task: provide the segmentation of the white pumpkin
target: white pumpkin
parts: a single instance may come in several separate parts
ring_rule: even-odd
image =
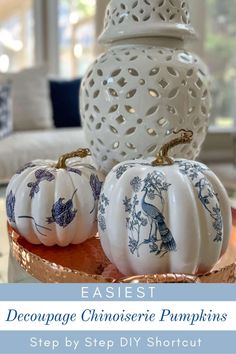
[[[8,221],[13,228],[32,244],[43,244],[47,246],[59,245],[60,246],[66,246],[70,244],[79,244],[96,234],[97,230],[97,205],[103,179],[103,176],[96,171],[95,167],[90,164],[90,159],[86,159],[82,162],[80,158],[66,161],[67,159],[76,156],[81,157],[85,157],[91,153],[86,149],[81,149],[74,153],[66,154],[57,162],[49,160],[37,160],[27,164],[13,176],[7,188],[6,195],[6,205]]]
[[[98,214],[99,232],[103,249],[110,261],[116,265],[120,272],[126,275],[165,273],[169,272],[198,274],[210,271],[226,250],[229,240],[231,224],[231,212],[226,191],[216,175],[204,165],[198,162],[178,159],[174,161],[167,157],[167,152],[170,147],[177,145],[177,141],[170,143],[163,155],[163,151],[156,160],[150,159],[129,161],[121,163],[112,169],[105,180],[100,197]]]

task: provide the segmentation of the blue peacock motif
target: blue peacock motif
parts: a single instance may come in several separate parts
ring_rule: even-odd
[[[165,254],[176,250],[176,243],[172,234],[172,233],[167,226],[163,214],[165,201],[164,200],[163,194],[168,191],[170,184],[167,183],[164,174],[158,171],[153,172],[148,174],[143,180],[137,176],[130,181],[130,185],[135,193],[131,198],[125,197],[123,203],[125,211],[128,215],[126,219],[126,223],[129,237],[129,242],[128,246],[131,253],[139,258],[140,254],[139,252],[140,247],[149,246],[149,252],[163,257]],[[147,199],[154,200],[159,197],[162,206],[162,210],[160,210],[154,205],[150,203]],[[147,228],[147,225],[150,225],[149,233],[147,239],[141,240],[142,228]],[[142,192],[142,196],[141,201],[138,196],[138,192]]]
[[[199,163],[184,161],[185,160],[177,162],[179,166],[179,170],[182,174],[187,176],[193,184],[197,191],[199,199],[204,208],[208,211],[210,215],[213,220],[213,225],[212,223],[213,229],[217,232],[213,240],[215,242],[222,242],[223,238],[223,223],[222,216],[218,200],[217,195],[214,191],[212,185],[204,175],[204,172],[208,170],[206,166],[198,164]]]
[[[55,176],[50,172],[44,169],[40,169],[36,171],[35,172],[35,176],[36,180],[37,181],[28,183],[27,186],[28,187],[30,188],[30,194],[31,200],[40,190],[40,183],[44,181],[46,181],[50,182],[54,180],[55,180]]]
[[[98,218],[98,222],[100,227],[102,231],[105,231],[106,229],[106,224],[105,215],[106,209],[109,205],[109,199],[104,195],[106,194],[102,193],[99,200],[98,211],[99,209]]]
[[[92,190],[94,201],[94,205],[91,211],[90,210],[90,214],[92,214],[96,207],[96,201],[98,201],[100,195],[103,182],[100,181],[97,175],[93,174],[91,174],[90,179],[90,186]]]
[[[15,223],[15,208],[16,198],[12,191],[12,189],[8,194],[6,198],[6,208],[8,220],[12,223]]]
[[[76,189],[73,194],[71,198],[68,201],[64,202],[65,198],[59,198],[53,205],[51,211],[52,215],[46,219],[49,225],[50,224],[55,223],[64,228],[68,226],[74,219],[76,215],[77,211],[74,207],[73,203],[73,199],[77,191],[77,189]]]

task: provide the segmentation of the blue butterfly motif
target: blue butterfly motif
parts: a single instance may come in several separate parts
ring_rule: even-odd
[[[55,177],[52,173],[48,171],[43,169],[40,169],[35,172],[35,176],[36,180],[35,182],[31,182],[27,184],[27,187],[31,188],[30,193],[31,200],[40,190],[40,183],[44,181],[46,181],[50,182],[54,180],[55,178]]]

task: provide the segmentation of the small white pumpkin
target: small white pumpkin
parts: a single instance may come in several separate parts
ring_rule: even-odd
[[[32,244],[43,244],[47,246],[59,245],[60,246],[66,246],[70,244],[79,244],[96,234],[97,230],[97,205],[102,184],[104,177],[89,163],[88,159],[82,162],[80,158],[86,158],[90,153],[88,149],[81,149],[75,152],[63,155],[58,162],[47,160],[36,160],[27,164],[13,176],[7,188],[6,195],[6,205],[8,221],[13,228]],[[75,159],[67,160],[73,157],[80,157]]]
[[[214,173],[201,163],[193,161],[179,159],[175,161],[168,157],[167,153],[170,148],[181,143],[190,143],[192,139],[192,132],[182,131],[181,137],[173,140],[162,148],[157,159],[134,160],[121,163],[112,169],[105,180],[100,197],[98,214],[99,232],[103,249],[110,261],[116,265],[120,272],[126,275],[165,273],[169,272],[198,274],[210,271],[226,250],[230,234],[231,222],[231,212],[226,192],[223,186]]]

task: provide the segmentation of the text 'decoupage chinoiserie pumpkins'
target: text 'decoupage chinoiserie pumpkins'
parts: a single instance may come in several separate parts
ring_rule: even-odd
[[[6,195],[6,205],[8,221],[13,228],[23,237],[33,244],[43,244],[47,246],[51,246],[55,245],[64,246],[81,243],[97,233],[97,205],[102,184],[104,178],[101,174],[97,172],[90,159],[86,159],[90,153],[88,149],[81,149],[75,152],[63,155],[58,162],[46,160],[38,160],[30,162],[26,165],[13,176],[7,188]],[[83,162],[80,158],[84,158]]]
[[[195,274],[210,271],[226,250],[229,239],[231,224],[231,213],[228,198],[224,187],[212,171],[202,163],[184,159],[172,159],[167,156],[168,149],[181,143],[192,143],[192,132],[182,131],[180,137],[163,146],[158,157],[154,162],[152,158],[134,160],[121,163],[112,169],[108,175],[102,189],[100,197],[98,214],[99,230],[102,246],[110,261],[116,265],[120,272],[127,275],[165,273],[188,273]]]

